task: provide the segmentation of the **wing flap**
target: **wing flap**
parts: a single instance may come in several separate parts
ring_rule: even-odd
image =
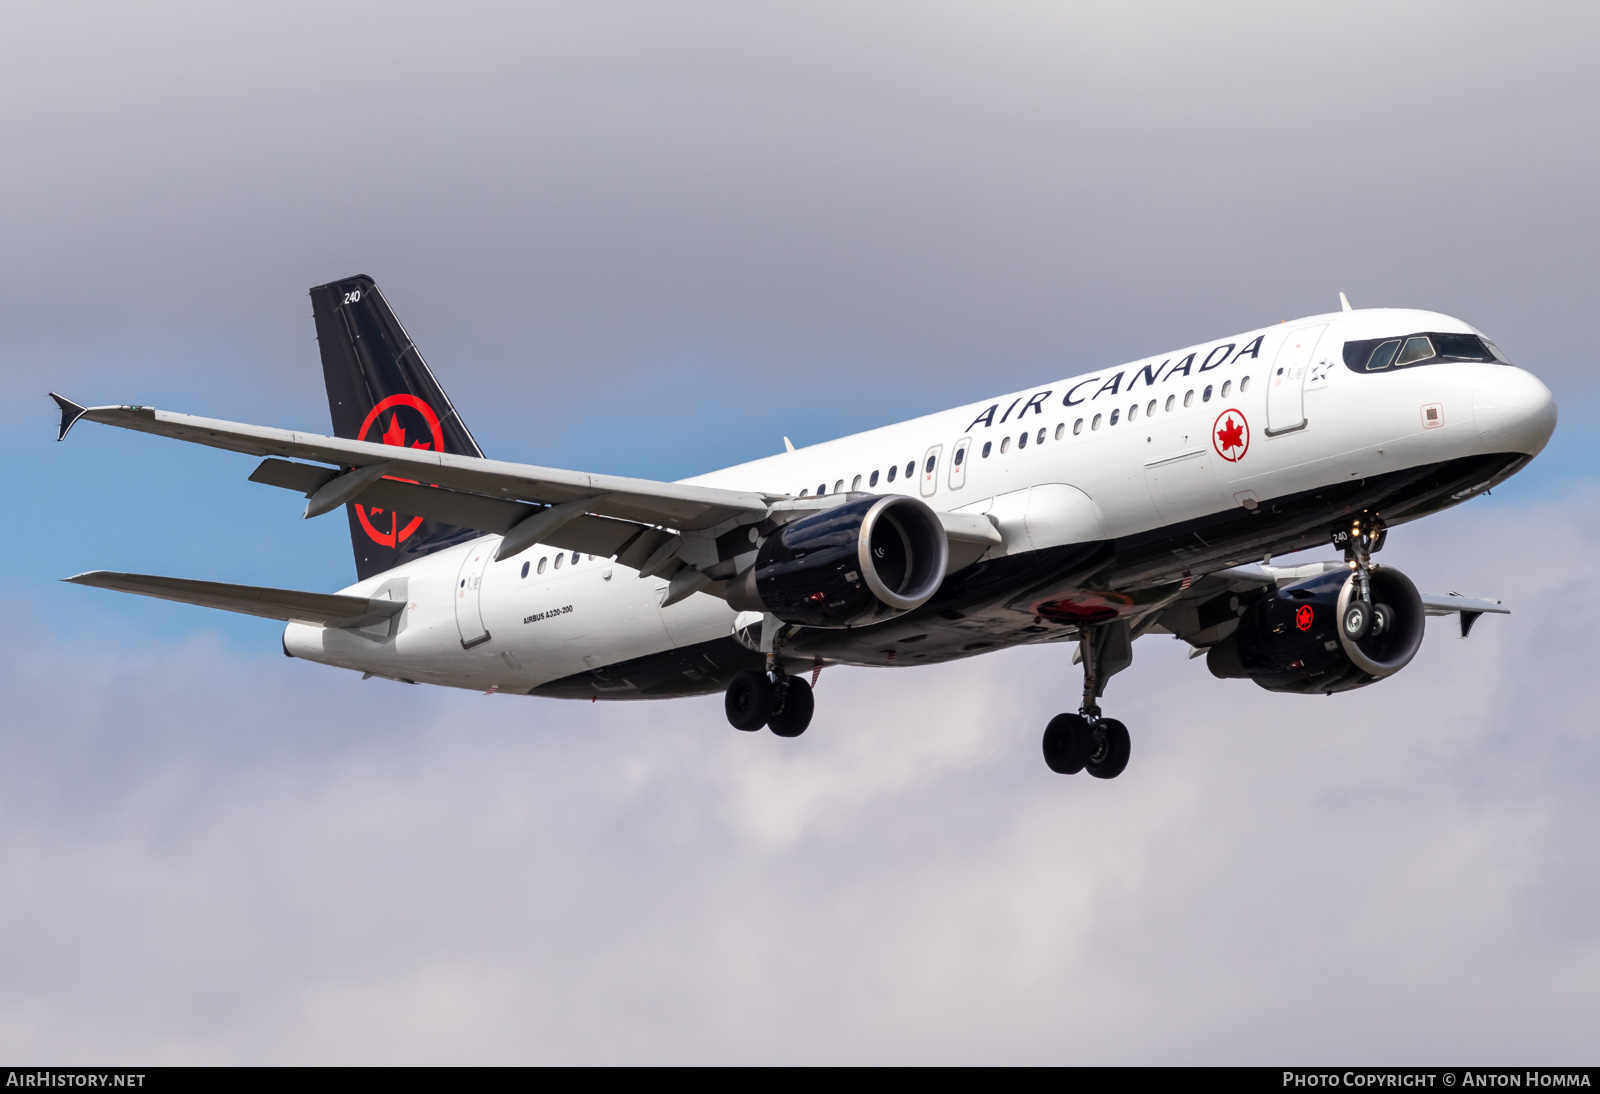
[[[225,610],[277,620],[305,622],[335,628],[356,628],[383,622],[404,610],[405,602],[222,583],[198,580],[104,571],[93,571],[66,578],[66,582]]]

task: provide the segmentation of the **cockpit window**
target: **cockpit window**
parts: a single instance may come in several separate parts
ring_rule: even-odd
[[[1456,361],[1511,363],[1492,343],[1476,335],[1453,333],[1426,332],[1395,338],[1378,338],[1344,343],[1344,356],[1347,367],[1356,372],[1371,372]]]
[[[1401,344],[1399,339],[1384,341],[1374,349],[1365,366],[1366,371],[1376,371],[1388,368],[1392,364]]]
[[[1493,360],[1484,341],[1476,336],[1455,334],[1435,334],[1433,338],[1440,356],[1449,358],[1487,362]]]
[[[1437,356],[1430,340],[1427,336],[1419,335],[1408,338],[1395,361],[1395,367],[1402,367],[1420,362],[1433,357]]]

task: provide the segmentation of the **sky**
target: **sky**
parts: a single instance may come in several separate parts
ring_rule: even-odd
[[[1599,608],[1587,565],[1600,520],[1600,390],[1593,365],[1600,13],[1578,4],[856,4],[8,5],[0,10],[0,439],[13,532],[0,541],[0,1057],[42,1062],[754,1062],[1567,1063],[1594,1059],[1600,1006],[1600,825],[1588,624]],[[1469,320],[1555,391],[1562,419],[1547,453],[1491,496],[1392,533],[1383,558],[1427,589],[1503,598],[1513,610],[1461,641],[1438,619],[1412,667],[1375,687],[1329,699],[1277,695],[1212,677],[1170,638],[1145,638],[1106,703],[1133,730],[1133,763],[1115,782],[1052,777],[1037,755],[1042,724],[1077,701],[1078,677],[1062,649],[1012,651],[935,669],[824,672],[812,729],[792,742],[729,730],[714,698],[647,704],[576,704],[405,687],[282,658],[275,624],[60,584],[58,577],[100,567],[331,591],[354,578],[344,522],[300,519],[298,497],[246,482],[252,459],[86,425],[58,446],[48,392],[319,431],[328,427],[306,288],[361,271],[376,278],[489,455],[587,470],[673,479],[1080,371],[1338,306],[1425,306]]]

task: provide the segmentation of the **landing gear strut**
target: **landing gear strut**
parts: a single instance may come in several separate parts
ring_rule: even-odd
[[[1380,515],[1364,512],[1353,517],[1348,526],[1336,527],[1332,538],[1335,545],[1343,547],[1347,563],[1355,573],[1356,585],[1352,599],[1345,609],[1340,624],[1345,637],[1354,642],[1371,635],[1378,636],[1388,630],[1394,621],[1394,611],[1388,604],[1374,603],[1370,578],[1374,566],[1370,559],[1371,554],[1381,549],[1386,537],[1386,526]]]
[[[743,731],[755,731],[766,725],[779,737],[797,737],[806,731],[814,711],[814,699],[810,685],[803,677],[782,674],[776,651],[781,644],[782,623],[769,613],[762,621],[760,649],[765,655],[765,671],[744,670],[735,675],[725,695],[725,711],[730,724]]]
[[[1103,717],[1098,702],[1110,677],[1131,664],[1131,636],[1126,622],[1116,621],[1106,624],[1079,627],[1079,650],[1084,669],[1083,699],[1078,714],[1058,714],[1046,728],[1042,742],[1045,761],[1052,771],[1062,774],[1074,774],[1084,770],[1096,778],[1109,779],[1119,776],[1127,765],[1131,747],[1128,731],[1121,721]]]

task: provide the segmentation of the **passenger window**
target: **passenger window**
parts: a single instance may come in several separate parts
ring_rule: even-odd
[[[1065,422],[1058,424],[1055,430],[1054,439],[1058,441],[1062,440],[1065,434]]]
[[[957,448],[954,458],[954,464],[958,467],[962,466],[966,450],[965,448]]]
[[[1250,384],[1250,377],[1246,376],[1241,379],[1239,386],[1239,390],[1241,394],[1247,392]]]
[[[851,492],[859,491],[863,480],[861,475],[854,476],[851,487]]]
[[[1145,412],[1147,417],[1153,416],[1156,411],[1157,404],[1157,400],[1153,399],[1148,404]]]
[[[1392,363],[1400,345],[1399,339],[1384,342],[1377,346],[1372,353],[1366,365],[1366,371],[1377,371],[1385,369]]]
[[[1169,413],[1173,410],[1176,403],[1176,395],[1169,395],[1164,406],[1164,410]]]
[[[1232,380],[1228,381],[1225,381],[1222,386],[1220,394],[1222,398],[1226,399],[1229,395],[1232,385]]]
[[[985,442],[982,448],[981,453],[982,458],[987,458],[990,456],[992,447],[992,442]]]
[[[836,481],[833,492],[836,493],[842,493],[844,488],[844,480],[842,479]]]
[[[1029,437],[1028,433],[1024,433],[1019,436],[1017,441],[1019,449],[1024,448],[1028,445]]]
[[[558,554],[554,560],[554,568],[558,570],[562,567],[565,558],[565,554]]]
[[[546,571],[548,559],[548,555],[540,558],[537,568],[537,573],[542,574]]]
[[[1184,397],[1183,404],[1185,408],[1192,406],[1194,395],[1194,391],[1192,390],[1187,391]]]
[[[1036,439],[1036,443],[1042,444],[1046,438],[1046,428],[1041,427],[1038,432]]]
[[[1207,385],[1204,390],[1202,396],[1202,402],[1209,402],[1213,393],[1213,388],[1211,385]]]
[[[1081,434],[1084,423],[1084,419],[1080,418],[1075,421],[1073,428],[1073,433],[1075,436]]]
[[[1109,426],[1114,426],[1119,423],[1120,409],[1115,409],[1110,413],[1109,422]]]
[[[908,461],[905,470],[905,477],[909,479],[915,475],[915,461]]]
[[[799,492],[799,497],[803,498],[809,496],[809,488],[804,488]]]
[[[816,493],[819,497],[824,495],[827,493],[826,488],[826,483],[821,483],[818,487]]]
[[[528,577],[531,565],[529,561],[525,561],[522,565],[520,575],[524,579]]]
[[[1098,430],[1101,424],[1102,418],[1101,414],[1096,414],[1093,419],[1091,425],[1091,430]]]
[[[927,459],[925,471],[930,474],[934,471],[936,464],[936,456],[929,456]]]
[[[1010,443],[1010,438],[1007,437],[1002,439],[1000,446],[1000,453],[1005,454],[1009,451]]]
[[[1128,421],[1131,422],[1137,419],[1139,408],[1137,404],[1136,404],[1129,408],[1128,417]]]
[[[880,475],[879,470],[874,470],[871,474],[869,480],[869,487],[876,487],[878,483]]]
[[[892,483],[896,478],[898,470],[898,465],[893,465],[888,469],[887,478],[887,482]]]
[[[1413,364],[1436,356],[1432,343],[1426,336],[1414,336],[1406,340],[1405,344],[1395,361],[1395,366],[1400,367]]]

